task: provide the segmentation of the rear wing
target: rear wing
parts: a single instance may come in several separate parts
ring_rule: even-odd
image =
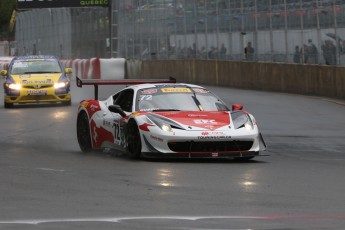
[[[83,85],[93,85],[94,87],[95,100],[98,100],[98,86],[101,85],[132,85],[150,83],[176,83],[176,79],[172,77],[170,77],[167,79],[130,79],[112,80],[92,79],[83,79],[83,80],[78,77],[76,77],[76,86],[82,88]]]

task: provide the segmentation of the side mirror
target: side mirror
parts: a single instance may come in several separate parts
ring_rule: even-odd
[[[65,68],[65,73],[67,74],[72,73],[72,68]]]
[[[1,79],[6,79],[7,78],[7,74],[8,74],[7,70],[2,70],[0,73]]]
[[[243,110],[243,105],[241,104],[233,104],[232,107],[233,112],[234,111],[239,110]]]
[[[119,105],[111,105],[109,106],[108,107],[109,111],[111,111],[111,112],[120,114],[122,117],[126,117],[127,116],[126,114]]]
[[[7,72],[8,74],[7,70],[2,70],[0,73],[0,75],[4,77],[7,76]]]

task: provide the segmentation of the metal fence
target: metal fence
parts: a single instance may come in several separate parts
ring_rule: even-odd
[[[109,11],[107,8],[97,7],[95,8],[65,8],[43,9],[37,9],[29,11],[20,12],[17,17],[16,22],[15,37],[16,43],[17,55],[25,55],[46,54],[59,56],[61,58],[71,59],[76,58],[105,57],[110,57],[110,44],[109,39],[110,35],[109,28]]]
[[[119,55],[127,58],[146,59],[187,59],[191,58],[283,62],[311,63],[320,64],[345,64],[343,60],[345,32],[345,1],[341,0],[229,0],[170,0],[150,1],[124,0],[120,2],[119,19]],[[250,42],[252,48],[245,48]]]
[[[305,63],[341,65],[345,65],[345,14],[345,0],[112,0],[111,9],[103,8],[71,8],[39,9],[18,13],[16,25],[16,33],[17,54],[54,54],[64,58],[117,57],[122,57],[136,59],[210,59]],[[250,42],[251,47],[246,48]]]

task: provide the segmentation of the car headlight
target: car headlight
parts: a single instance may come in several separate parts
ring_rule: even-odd
[[[167,132],[171,132],[172,130],[171,126],[168,124],[161,124],[160,128],[164,131]]]
[[[6,84],[6,86],[10,89],[16,90],[20,90],[21,88],[21,84],[18,84],[12,83],[10,84]]]
[[[146,117],[161,129],[166,132],[172,132],[173,127],[174,128],[179,129],[184,129],[181,126],[174,122],[169,120],[162,117],[162,118],[152,114],[146,115],[148,116]]]
[[[243,127],[250,131],[254,129],[253,123],[251,119],[248,114],[246,114],[241,111],[236,111],[231,114],[235,129],[243,128]]]
[[[67,86],[68,84],[68,82],[57,82],[59,83],[55,83],[54,86],[55,89],[63,88]]]

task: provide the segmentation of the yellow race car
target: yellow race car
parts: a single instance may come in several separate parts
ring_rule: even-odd
[[[72,68],[63,68],[57,57],[51,56],[19,56],[12,59],[7,70],[1,71],[1,75],[5,77],[4,88],[4,107],[7,108],[13,107],[14,103],[35,103],[44,102],[48,103],[53,102],[59,102],[67,105],[71,105],[70,80],[68,75],[72,73]]]

